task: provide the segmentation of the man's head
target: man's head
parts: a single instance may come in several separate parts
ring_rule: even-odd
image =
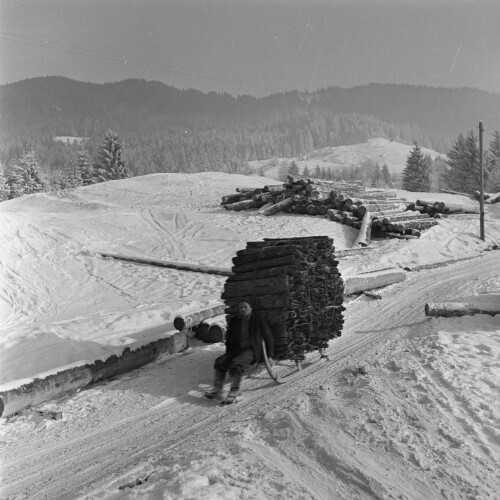
[[[241,300],[238,304],[238,315],[242,318],[247,317],[251,314],[252,310],[252,308],[249,302],[245,300]]]

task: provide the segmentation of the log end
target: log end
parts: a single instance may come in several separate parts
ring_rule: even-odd
[[[179,331],[180,331],[184,330],[185,326],[185,322],[183,317],[179,316],[176,316],[173,323],[175,328]]]

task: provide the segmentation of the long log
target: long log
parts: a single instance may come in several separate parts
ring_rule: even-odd
[[[162,261],[145,258],[132,257],[101,252],[98,254],[105,258],[110,258],[145,265],[149,265],[159,267],[170,268],[180,270],[202,273],[226,276],[230,276],[233,274],[230,269],[206,266],[194,265],[195,264],[182,263],[167,261]]]
[[[223,207],[227,210],[239,211],[257,208],[261,208],[266,202],[259,200],[248,199],[237,202],[223,205]]]
[[[400,232],[404,232],[411,229],[420,229],[418,230],[426,229],[433,226],[438,224],[437,220],[433,218],[423,219],[425,220],[420,219],[400,222],[393,224],[395,231]]]
[[[468,297],[440,303],[429,303],[425,304],[425,315],[436,317],[458,317],[467,315],[486,314],[493,316],[500,313],[500,294],[480,294],[482,295]]]
[[[220,315],[224,313],[225,308],[224,303],[216,306],[198,311],[188,313],[181,315],[177,315],[174,319],[174,326],[177,330],[181,331],[188,328],[198,325],[204,320],[208,318]]]
[[[384,204],[364,205],[359,206],[359,215],[363,217],[366,211],[376,212],[388,210],[398,209],[402,211],[406,210],[406,203],[388,203]]]
[[[344,293],[346,295],[361,292],[368,290],[380,288],[385,286],[404,281],[406,276],[405,272],[396,268],[391,268],[370,272],[364,273],[348,277],[344,277],[345,288]]]
[[[260,211],[261,214],[267,216],[272,215],[278,212],[283,211],[290,207],[293,203],[293,198],[289,197],[271,206],[264,210]]]
[[[489,204],[494,204],[500,202],[500,192],[497,193],[493,194],[488,198],[488,199],[484,201],[484,203]]]
[[[424,219],[429,218],[429,214],[423,214],[419,212],[413,212],[409,211],[399,215],[382,217],[381,222],[383,224],[387,224],[402,221],[406,221],[418,219]],[[376,219],[379,220],[381,219]]]
[[[453,213],[460,213],[479,214],[479,206],[475,207],[474,206],[466,205],[451,203],[446,203],[444,206],[443,210],[446,212]]]
[[[353,247],[357,247],[360,246],[365,247],[370,244],[371,228],[371,214],[367,211],[363,217],[360,230],[356,239],[354,243]]]
[[[278,184],[274,185],[265,185],[263,189],[264,192],[278,193],[284,190],[284,188],[283,184]]]

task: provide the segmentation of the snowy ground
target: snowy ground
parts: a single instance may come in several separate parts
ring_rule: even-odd
[[[361,297],[348,300],[343,336],[330,344],[330,362],[320,363],[291,383],[275,387],[262,371],[245,381],[245,399],[233,408],[222,408],[199,397],[210,381],[214,359],[223,349],[223,345],[194,345],[183,354],[168,357],[120,378],[48,403],[40,409],[63,411],[62,420],[46,420],[32,411],[0,422],[1,498],[348,498],[496,498],[500,485],[496,468],[500,455],[500,317],[479,316],[450,319],[425,318],[423,304],[477,293],[500,292],[500,253],[484,251],[500,241],[500,205],[486,206],[486,242],[480,241],[478,215],[453,216],[424,232],[420,240],[375,240],[369,256],[342,258],[340,266],[344,275],[396,265],[407,266],[478,256],[446,267],[409,273],[406,281],[383,289],[381,302]],[[69,364],[103,359],[123,349],[160,338],[172,331],[174,315],[218,303],[225,278],[108,260],[97,256],[99,251],[229,268],[235,252],[249,241],[267,237],[325,235],[333,237],[337,250],[351,247],[357,231],[322,218],[282,214],[266,218],[251,212],[228,212],[220,207],[220,197],[238,188],[276,182],[265,178],[206,173],[192,175],[160,174],[106,183],[70,191],[29,196],[0,204],[1,325],[0,336],[0,382],[5,388]],[[465,198],[435,193],[435,199],[472,203]],[[430,195],[401,192],[409,200]]]

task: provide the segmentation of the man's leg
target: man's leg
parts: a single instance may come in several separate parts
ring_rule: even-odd
[[[214,373],[215,373],[213,386],[206,394],[205,392],[205,397],[212,399],[222,396],[223,387],[226,373],[230,364],[231,358],[225,354],[220,356],[215,360],[214,367]]]
[[[229,366],[229,370],[231,386],[229,393],[224,402],[226,404],[231,404],[236,400],[237,396],[241,394],[240,388],[242,376],[254,362],[255,357],[252,350],[244,350],[237,356],[233,358]]]

